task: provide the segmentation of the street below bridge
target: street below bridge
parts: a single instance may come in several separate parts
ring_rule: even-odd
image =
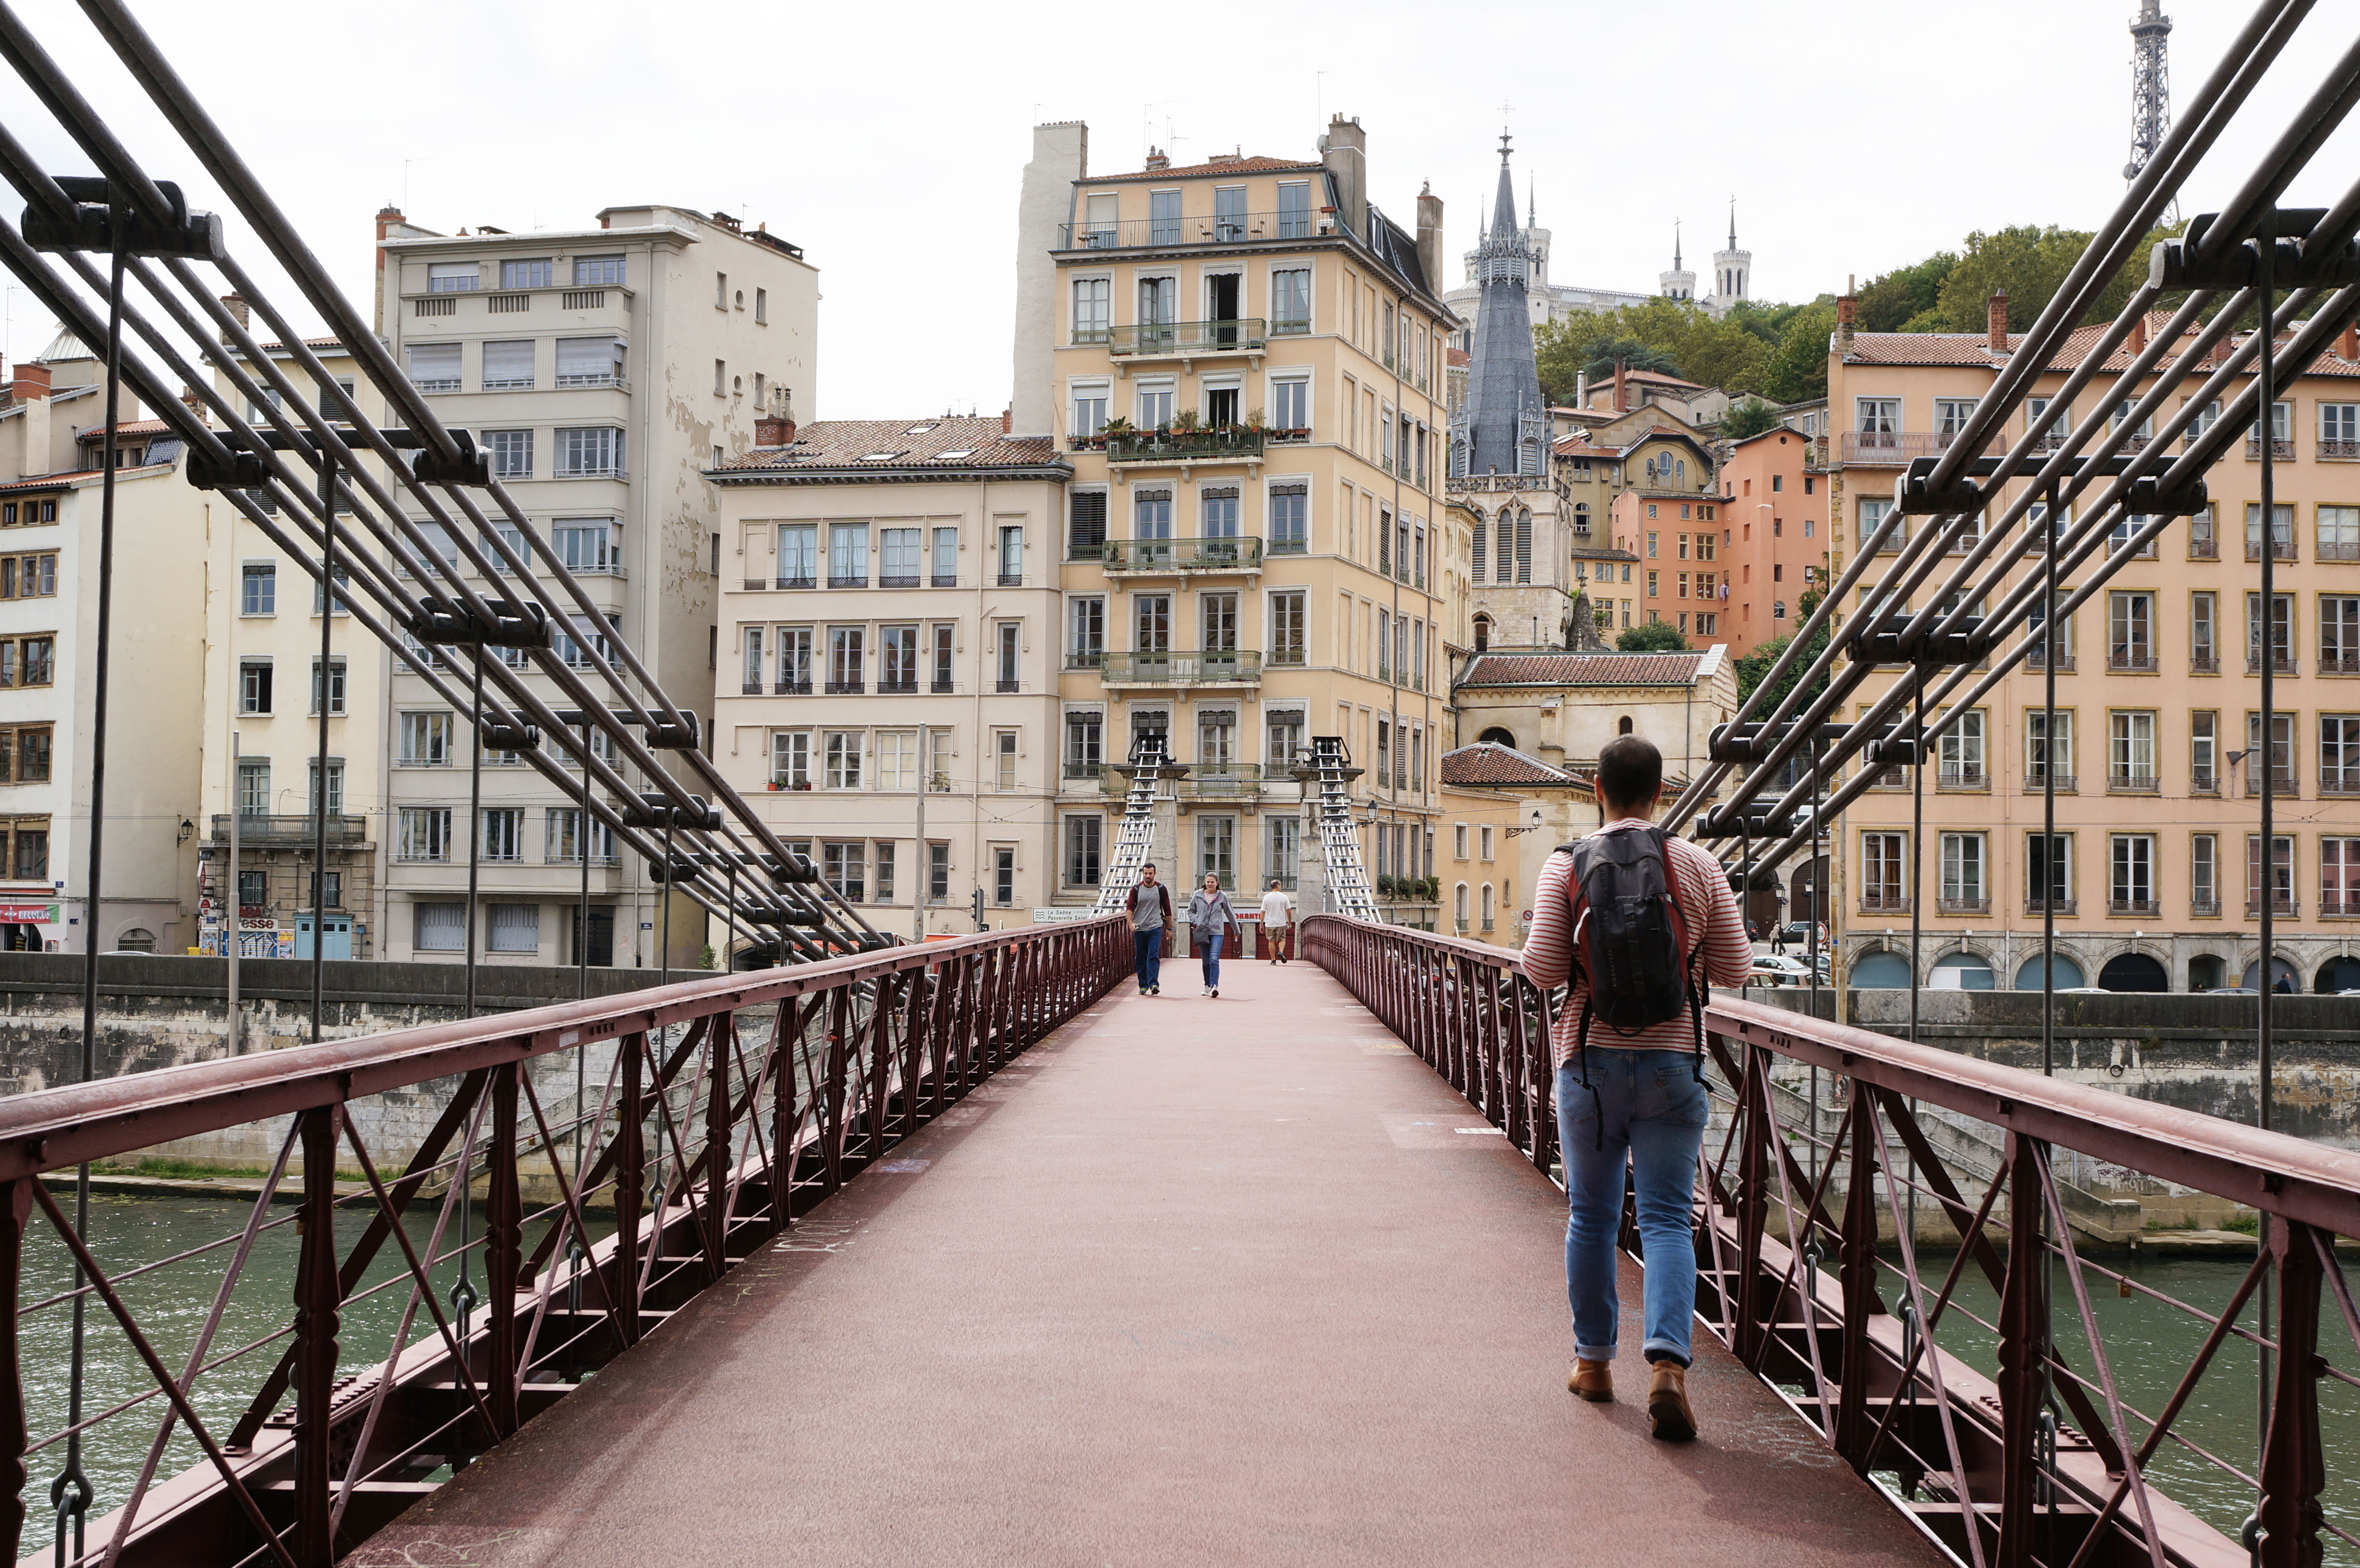
[[[1562,1280],[1563,1196],[1435,1073],[1320,968],[1232,962],[1220,999],[1197,998],[1194,964],[1173,963],[1164,996],[1143,998],[1127,983],[1032,1047],[618,1358],[347,1557],[354,1568],[760,1563],[1256,1564],[1931,1564],[1945,1559],[1700,1327],[1690,1388],[1703,1432],[1692,1445],[1659,1444],[1645,1433],[1635,1269],[1627,1266],[1620,1403],[1585,1406],[1564,1390],[1572,1349]]]

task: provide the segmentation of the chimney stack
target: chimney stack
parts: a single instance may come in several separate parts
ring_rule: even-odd
[[[1857,300],[1853,279],[1848,276],[1846,292],[1837,300],[1837,329],[1835,336],[1836,351],[1840,357],[1849,356],[1855,336]]]
[[[2149,317],[2144,310],[2133,322],[2126,343],[2127,350],[2135,355],[2144,351],[2147,345],[2149,337]]]
[[[1336,187],[1338,206],[1336,220],[1340,229],[1365,239],[1366,206],[1366,162],[1365,136],[1356,117],[1334,116],[1320,144],[1323,161]]]
[[[2360,321],[2348,321],[2337,340],[2336,352],[2339,357],[2349,363],[2360,363]]]
[[[1012,427],[1012,405],[1004,408],[1001,417],[1001,427],[1003,436],[1010,434]]]
[[[1613,410],[1618,413],[1627,411],[1628,406],[1626,399],[1626,362],[1619,357],[1615,362],[1612,388]]]
[[[1995,290],[1987,299],[1987,346],[1993,354],[2005,354],[2008,349],[2008,328],[2007,292],[2004,287]]]
[[[51,370],[44,364],[21,362],[16,365],[10,387],[11,402],[23,403],[47,398],[51,391]]]
[[[761,448],[782,448],[792,443],[797,428],[796,422],[790,418],[765,416],[755,420],[755,446]]]
[[[1432,194],[1428,181],[1422,189],[1417,202],[1416,245],[1420,267],[1427,290],[1438,294],[1445,286],[1443,241],[1444,221],[1444,201]]]
[[[200,388],[192,385],[183,384],[179,398],[200,422],[209,422],[208,408]]]
[[[242,296],[234,293],[220,297],[220,302],[235,320],[241,330],[249,330],[250,314],[248,303]],[[234,341],[225,332],[222,340],[225,346]]]
[[[1159,147],[1151,147],[1145,160],[1145,169],[1149,171],[1161,171],[1170,169],[1170,159],[1164,150]]]

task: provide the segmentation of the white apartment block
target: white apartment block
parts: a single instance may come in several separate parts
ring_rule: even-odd
[[[714,756],[774,830],[880,931],[901,937],[974,931],[973,896],[981,889],[988,928],[1027,924],[1065,875],[1096,884],[1104,852],[1094,809],[1087,836],[1066,845],[1057,825],[1060,594],[1057,532],[1071,470],[1049,438],[1010,438],[1003,418],[765,423],[763,444],[716,473],[723,531],[722,638],[726,651],[715,701]]]
[[[703,476],[750,446],[758,417],[814,401],[817,274],[797,247],[726,216],[661,206],[609,207],[591,230],[428,235],[391,211],[379,213],[378,328],[440,419],[488,450],[494,473],[594,594],[607,627],[571,625],[559,652],[587,664],[578,642],[618,632],[677,702],[705,719],[721,653],[717,616],[721,541],[714,486]],[[486,767],[478,951],[487,962],[694,966],[707,932],[689,903],[676,900],[670,954],[658,954],[661,894],[639,864],[617,864],[610,836],[584,833],[580,805],[529,767]],[[383,957],[457,961],[466,943],[468,730],[399,659],[388,696],[390,837]],[[592,861],[586,931],[575,931],[585,851]],[[573,704],[547,682],[552,707]]]

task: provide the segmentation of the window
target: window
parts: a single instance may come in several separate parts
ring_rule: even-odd
[[[865,691],[865,648],[866,628],[862,626],[836,626],[829,628],[829,666],[826,684],[828,692],[837,694],[858,694]]]
[[[1076,279],[1073,285],[1072,342],[1077,344],[1102,343],[1109,340],[1110,279],[1104,278]],[[1077,427],[1075,434],[1086,436],[1097,433],[1094,427]],[[1098,424],[1103,425],[1103,392],[1101,388]]]
[[[867,846],[864,841],[828,841],[822,844],[822,871],[826,882],[843,898],[851,902],[864,902],[868,896],[866,857]]]
[[[826,732],[825,738],[825,786],[831,789],[859,789],[862,783],[863,735],[859,731],[847,732]]]
[[[914,528],[886,528],[880,531],[880,559],[879,583],[880,587],[916,587],[921,582],[921,529]]]
[[[2191,843],[2191,913],[2196,915],[2215,915],[2219,914],[2218,855],[2218,837],[2211,833],[2192,835]]]
[[[447,861],[450,856],[452,809],[446,808],[399,808],[397,812],[397,858],[405,861]]]
[[[781,525],[778,533],[777,585],[781,588],[812,588],[817,585],[818,560],[818,529],[816,524]]]
[[[2291,404],[2280,401],[2272,403],[2269,415],[2269,430],[2274,457],[2280,459],[2291,458],[2293,454],[2291,437]],[[2248,458],[2257,460],[2260,454],[2260,436],[2261,421],[2257,419],[2248,432],[2246,441]]]
[[[996,846],[991,850],[992,861],[993,903],[999,907],[1011,907],[1016,903],[1016,851],[1011,846]]]
[[[1493,837],[1494,830],[1491,825],[1483,825],[1479,828],[1480,859],[1489,862],[1494,859]]]
[[[485,390],[532,388],[536,378],[536,344],[534,339],[486,341],[481,346],[481,385]]]
[[[1864,447],[1896,446],[1901,420],[1900,399],[1857,397],[1855,401],[1855,426],[1861,445]]]
[[[913,730],[880,730],[875,735],[876,789],[882,791],[916,791],[919,788],[917,732]]]
[[[2044,880],[2057,912],[2070,914],[2073,912],[2071,835],[2060,834],[2045,841],[2039,833],[2027,836],[2027,912],[2038,913],[2042,906]]]
[[[2190,607],[2191,655],[2191,670],[2198,672],[2215,671],[2218,667],[2217,627],[2217,598],[2212,591],[2191,593]]]
[[[2293,595],[2273,594],[2270,631],[2270,656],[2274,670],[2280,673],[2294,673],[2293,639]],[[2257,673],[2261,670],[2263,634],[2260,594],[2255,591],[2246,593],[2247,647],[2247,673]]]
[[[1291,770],[1304,744],[1305,715],[1299,709],[1266,708],[1264,713],[1266,732],[1266,768],[1276,770]]]
[[[1300,589],[1275,591],[1270,595],[1271,625],[1269,662],[1273,665],[1299,666],[1306,663],[1307,640],[1307,592]]]
[[[2360,597],[2346,595],[2323,595],[2319,602],[2320,637],[2320,670],[2328,673],[2360,673]]]
[[[2360,715],[2322,713],[2320,717],[2320,787],[2322,793],[2360,794]]]
[[[2294,915],[2293,839],[2289,836],[2273,835],[2268,880],[2273,914]],[[2260,915],[2264,881],[2260,835],[2250,833],[2247,837],[2247,882],[2246,912],[2249,918]]]
[[[344,768],[342,760],[331,757],[327,765],[327,789],[324,813],[331,816],[342,815],[344,808]],[[322,810],[320,795],[320,762],[315,757],[308,760],[306,770],[308,789],[307,814],[319,815]]]
[[[1068,618],[1069,635],[1066,665],[1067,669],[1095,669],[1102,666],[1105,644],[1105,601],[1102,596],[1076,596],[1069,602]]]
[[[428,271],[428,292],[434,293],[475,291],[480,283],[480,263],[472,261],[429,264]]]
[[[346,660],[340,657],[331,659],[328,668],[328,711],[333,717],[346,713]],[[321,662],[318,655],[311,657],[309,702],[308,713],[314,717],[320,713],[321,688]]]
[[[56,596],[56,580],[57,552],[50,551],[37,554],[0,557],[0,600]]]
[[[1141,654],[1162,654],[1169,652],[1171,644],[1171,599],[1169,594],[1135,594],[1134,599],[1134,649]]]
[[[1076,711],[1066,713],[1064,777],[1070,779],[1088,779],[1101,777],[1103,764],[1103,715],[1099,713]]]
[[[626,352],[624,343],[612,336],[558,338],[555,348],[555,385],[560,387],[585,387],[620,385]]]
[[[1239,596],[1234,593],[1208,593],[1200,595],[1200,648],[1207,653],[1234,653],[1239,648]]]
[[[1277,237],[1284,239],[1310,238],[1312,217],[1309,182],[1287,182],[1277,185]]]
[[[1984,913],[1987,909],[1985,836],[1979,833],[1945,833],[1940,837],[1941,885],[1938,900],[1941,913]]]
[[[1012,730],[996,731],[993,736],[994,779],[995,788],[1002,791],[1014,791],[1018,787],[1018,733]]]
[[[1022,632],[1021,623],[1004,622],[996,626],[996,690],[1003,694],[1020,691]]]
[[[2120,914],[2152,914],[2159,911],[2154,877],[2156,841],[2151,834],[2111,834],[2110,852],[2109,913]]]
[[[2276,560],[2286,561],[2295,560],[2294,540],[2294,507],[2290,505],[2274,505],[2272,508],[2272,546]],[[2248,561],[2258,561],[2260,558],[2260,510],[2258,503],[2247,503],[2245,508],[2245,557]]]
[[[580,808],[549,808],[545,821],[545,861],[552,864],[578,862],[582,853],[582,812]],[[594,864],[613,864],[616,858],[615,842],[612,829],[593,820],[589,843]]]
[[[625,282],[625,257],[617,256],[575,256],[573,266],[573,282],[575,287],[607,286],[622,286]]]
[[[2283,795],[2298,792],[2294,774],[2296,730],[2296,714],[2280,711],[2273,713],[2272,737],[2267,758],[2273,791]],[[2247,753],[2245,760],[2247,795],[2260,793],[2260,713],[2248,711],[2246,731]]]
[[[2138,671],[2155,669],[2153,634],[2154,595],[2148,593],[2114,591],[2109,593],[2109,637],[2108,668],[2113,670]]]
[[[268,616],[275,615],[275,592],[276,572],[275,562],[245,562],[242,571],[240,614],[244,616]],[[11,593],[0,596],[16,597],[20,595]],[[16,563],[12,559],[6,564],[13,568]],[[53,555],[47,558],[53,565],[55,559]]]
[[[410,381],[421,392],[441,392],[458,391],[461,387],[461,344],[454,343],[418,343],[407,345],[405,353],[407,373]]]
[[[1863,912],[1907,911],[1905,835],[1897,833],[1863,833],[1861,837],[1863,873],[1861,901]]]
[[[1217,876],[1224,889],[1235,887],[1234,817],[1221,815],[1198,817],[1198,850],[1196,881],[1207,875]]]
[[[537,953],[540,946],[538,925],[540,907],[536,904],[495,903],[487,906],[488,922],[487,949],[492,953]]]
[[[2044,708],[2026,711],[2027,788],[2037,789],[2043,787],[2053,769],[2057,789],[2069,790],[2073,787],[2072,714],[2069,710],[2055,713],[2055,739],[2053,746],[2045,733],[2049,716]]]
[[[2191,712],[2191,789],[2192,793],[2215,793],[2219,790],[2218,713],[2212,711]]]
[[[239,712],[245,714],[270,714],[273,711],[273,664],[267,659],[241,659]],[[34,681],[31,655],[28,647],[21,673],[15,671],[14,641],[0,641],[0,686],[46,684],[48,680]]]
[[[1069,887],[1096,887],[1102,881],[1101,840],[1103,822],[1098,816],[1069,816],[1065,821],[1064,882]]]
[[[775,731],[771,736],[770,780],[774,788],[805,791],[812,787],[811,758],[811,732],[803,730]]]
[[[414,949],[423,952],[460,952],[465,947],[467,934],[466,906],[462,902],[420,902],[413,905]]]
[[[623,473],[622,431],[618,427],[559,428],[553,431],[557,453],[556,477],[621,476]]]
[[[2151,791],[2156,788],[2155,754],[2155,713],[2144,712],[2116,712],[2109,714],[2108,788],[2115,790]]]
[[[1002,587],[1021,587],[1023,582],[1023,531],[1021,526],[1001,526],[998,531],[998,551],[997,555],[998,584]]]
[[[401,713],[399,760],[404,766],[447,766],[450,760],[450,747],[455,715],[447,712],[421,712]]]
[[[2360,916],[2360,837],[2321,837],[2320,913],[2323,916]]]
[[[1965,712],[1938,739],[1939,785],[1955,788],[1980,788],[1985,784],[1985,713],[1981,709]]]
[[[864,588],[868,586],[869,529],[865,523],[836,523],[829,526],[828,583],[831,588]]]
[[[775,694],[809,695],[813,689],[814,630],[811,626],[781,626],[777,631],[778,660]]]
[[[269,814],[274,801],[270,780],[270,764],[268,758],[243,758],[238,765],[238,811],[241,815],[257,816]]]
[[[487,861],[515,861],[520,859],[523,811],[522,808],[486,808],[482,814],[481,858]]]
[[[1075,560],[1098,560],[1103,555],[1108,519],[1108,495],[1105,490],[1075,491],[1069,495],[1068,557]],[[944,563],[938,552],[934,569],[938,579],[944,575]]]
[[[950,845],[945,843],[930,843],[927,846],[927,898],[930,903],[945,903],[949,896],[950,865]]]

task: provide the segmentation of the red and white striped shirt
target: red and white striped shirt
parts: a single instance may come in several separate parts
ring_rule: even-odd
[[[1753,963],[1752,947],[1724,871],[1713,855],[1690,841],[1666,837],[1672,891],[1692,945],[1701,940],[1703,978],[1710,984],[1732,987],[1747,980]],[[1532,926],[1521,955],[1524,973],[1535,985],[1550,988],[1569,979],[1574,940],[1569,895],[1573,858],[1561,850],[1549,855],[1536,881]],[[1677,1018],[1651,1026],[1635,1035],[1618,1034],[1593,1022],[1590,1041],[1593,1048],[1693,1051],[1697,1036],[1686,1006]],[[1553,1062],[1561,1066],[1579,1048],[1579,1023],[1588,985],[1578,982],[1552,1027]],[[1642,819],[1625,817],[1591,834],[1652,826]]]

